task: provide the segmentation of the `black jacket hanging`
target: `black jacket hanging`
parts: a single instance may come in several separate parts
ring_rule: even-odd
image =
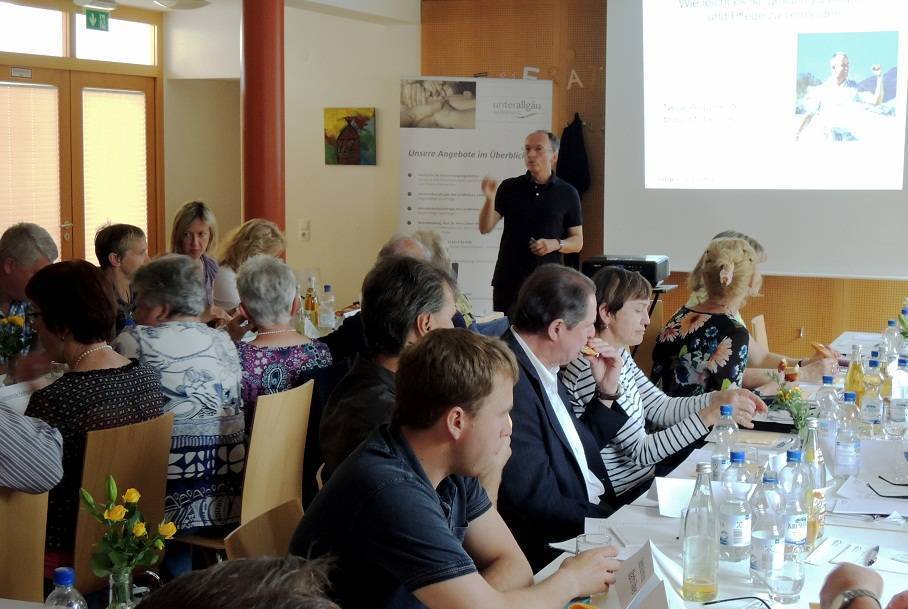
[[[556,170],[556,175],[575,187],[581,196],[589,187],[591,181],[588,160],[585,148],[583,134],[583,123],[580,117],[579,113],[575,113],[574,120],[562,130],[561,143]]]

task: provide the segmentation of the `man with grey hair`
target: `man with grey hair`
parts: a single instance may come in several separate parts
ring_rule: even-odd
[[[548,263],[563,263],[562,254],[578,252],[583,248],[582,215],[579,195],[574,187],[555,175],[554,168],[557,161],[559,144],[557,136],[548,131],[534,131],[527,136],[524,147],[527,171],[525,175],[504,180],[499,187],[496,179],[486,176],[481,185],[485,200],[479,215],[479,231],[487,235],[504,217],[504,226],[496,265],[492,280],[494,310],[509,314],[523,281],[540,265]]]
[[[536,572],[557,556],[547,544],[583,534],[585,517],[608,517],[612,512],[615,495],[599,452],[617,433],[628,419],[619,408],[611,408],[621,394],[618,382],[622,360],[617,351],[594,335],[597,310],[594,284],[589,278],[570,268],[548,263],[536,269],[521,287],[511,320],[513,325],[503,338],[515,354],[519,369],[519,378],[514,390],[512,457],[504,469],[499,494],[499,510]],[[579,419],[573,415],[568,394],[559,376],[559,369],[580,355],[583,348],[590,349],[588,357],[598,390]]]
[[[455,287],[451,276],[430,263],[406,257],[391,257],[379,261],[367,276],[363,284],[362,320],[369,356],[359,355],[353,367],[331,394],[321,419],[319,436],[325,460],[324,477],[330,475],[340,464],[376,427],[390,421],[395,399],[395,378],[400,354],[407,345],[414,343],[432,329],[453,327]]]
[[[49,233],[37,224],[22,222],[9,227],[0,238],[0,317],[22,317],[25,323],[22,336],[23,348],[20,354],[25,355],[34,344],[37,335],[31,325],[30,307],[25,294],[25,286],[36,272],[53,262],[58,256],[58,249]],[[5,359],[0,357],[0,362],[5,363]]]

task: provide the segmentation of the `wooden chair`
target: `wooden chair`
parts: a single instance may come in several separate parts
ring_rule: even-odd
[[[224,541],[227,558],[231,560],[239,558],[253,558],[263,556],[283,556],[287,554],[292,536],[303,515],[302,502],[298,499],[292,499],[246,522],[227,536]]]
[[[652,369],[652,353],[659,333],[661,332],[664,322],[663,302],[661,300],[656,303],[650,316],[650,323],[647,328],[642,341],[633,353],[634,359],[640,369],[645,375],[649,376]]]
[[[256,406],[253,427],[245,469],[240,525],[244,525],[259,516],[291,500],[301,501],[302,494],[304,453],[314,384],[312,380],[298,387],[281,393],[259,395]],[[211,550],[221,551],[225,549],[224,539],[199,535],[180,536],[179,541]]]
[[[24,601],[44,602],[43,581],[46,526],[47,522],[48,494],[34,495],[9,489],[0,488],[0,598]]]
[[[769,348],[766,324],[764,315],[760,314],[751,319],[751,333],[755,341],[760,344],[768,350]]]
[[[90,492],[97,501],[106,501],[106,477],[111,474],[116,480],[120,494],[130,487],[138,489],[141,493],[139,508],[152,531],[163,520],[168,460],[170,452],[173,423],[173,414],[166,414],[151,420],[121,427],[87,432],[87,437],[81,486]],[[77,521],[74,560],[76,575],[75,587],[84,594],[103,589],[109,582],[95,576],[91,569],[91,556],[103,533],[103,528],[87,511],[80,509]]]

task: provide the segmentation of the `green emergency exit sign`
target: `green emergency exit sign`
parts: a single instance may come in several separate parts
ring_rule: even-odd
[[[109,13],[102,11],[89,9],[85,9],[86,26],[88,30],[108,31],[109,25]]]

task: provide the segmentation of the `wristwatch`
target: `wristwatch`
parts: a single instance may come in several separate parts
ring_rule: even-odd
[[[559,250],[557,251],[561,251],[565,245],[565,241],[563,240],[559,240]]]
[[[872,599],[880,609],[881,609],[881,604],[879,599],[875,593],[866,589],[850,589],[842,592],[835,597],[830,604],[829,609],[848,609],[855,599],[863,597],[868,597]]]
[[[596,397],[601,400],[608,401],[615,401],[621,398],[623,394],[620,385],[619,386],[615,394],[610,394],[603,392],[597,387],[596,392]]]

